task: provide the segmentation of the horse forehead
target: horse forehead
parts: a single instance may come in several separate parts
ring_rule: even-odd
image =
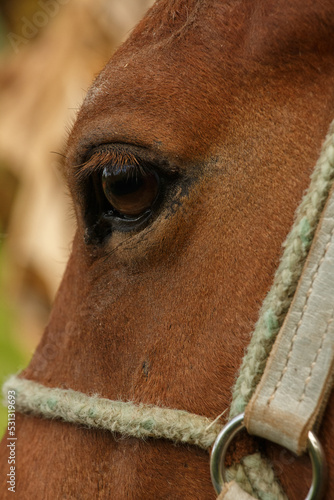
[[[128,40],[116,53],[98,77],[88,93],[75,126],[73,137],[86,137],[88,143],[94,137],[95,142],[133,142],[149,147],[161,143],[165,153],[184,159],[203,158],[218,142],[223,133],[222,122],[228,122],[239,78],[237,74],[242,66],[236,62],[241,58],[235,45],[236,35],[242,28],[242,19],[234,12],[236,8],[243,12],[244,6],[239,2],[189,1],[166,1],[158,2],[134,31]],[[214,13],[218,8],[224,26],[216,24]],[[222,85],[222,78],[227,85]]]
[[[239,17],[246,14],[247,9],[243,2],[237,1],[227,2],[188,0],[176,1],[166,0],[156,2],[148,14],[136,28],[125,44],[119,49],[93,84],[86,98],[86,104],[94,103],[99,96],[103,97],[107,96],[110,90],[110,83],[114,83],[116,74],[119,82],[124,78],[127,82],[128,86],[145,78],[153,84],[153,80],[170,78],[167,82],[172,88],[173,82],[178,81],[178,77],[182,77],[184,86],[190,83],[185,72],[181,75],[176,72],[182,68],[186,68],[187,72],[204,72],[207,79],[218,69],[216,64],[221,54],[223,61],[232,63],[238,51],[238,45],[234,43],[240,32],[246,26],[243,18]],[[205,78],[201,79],[197,78],[196,82],[197,88],[205,84]],[[231,50],[227,50],[223,47],[229,46]]]
[[[253,61],[277,65],[281,59],[302,55],[303,50],[314,49],[315,42],[321,44],[322,39],[328,40],[328,33],[332,32],[333,24],[334,4],[329,0],[296,0],[292,3],[288,0],[256,0],[252,2],[244,0],[157,0],[146,16],[136,28],[125,44],[119,49],[88,92],[86,103],[93,102],[99,96],[108,94],[108,79],[114,79],[115,69],[120,77],[120,70],[128,78],[129,72],[124,70],[129,67],[143,73],[149,72],[151,77],[159,78],[159,66],[163,71],[164,76],[169,68],[177,76],[175,69],[181,65],[201,71],[219,72],[216,62],[223,63],[225,69],[236,69],[241,64],[247,70]]]
[[[259,0],[252,2],[241,0],[205,0],[158,0],[123,46],[119,49],[93,84],[87,95],[81,116],[85,120],[88,114],[92,115],[108,113],[111,108],[130,111],[132,106],[138,112],[141,107],[144,112],[157,114],[157,107],[184,113],[178,118],[194,122],[197,109],[203,114],[209,106],[211,120],[218,111],[218,106],[227,110],[234,94],[244,85],[251,74],[258,72],[265,78],[269,67],[276,69],[283,66],[288,61],[297,68],[305,53],[328,35],[330,13],[334,14],[333,3],[326,0],[320,2],[296,0],[293,4],[287,0]],[[195,96],[196,104],[190,102]]]
[[[107,143],[131,143],[160,152],[170,160],[184,164],[205,161],[213,156],[220,157],[222,148],[247,134],[257,124],[264,122],[270,114],[274,113],[295,95],[297,87],[312,80],[314,72],[326,72],[326,57],[320,58],[325,51],[334,50],[333,33],[334,3],[327,0],[316,2],[297,0],[291,6],[288,0],[279,0],[279,9],[273,0],[233,0],[226,1],[164,0],[156,3],[125,43],[119,49],[95,81],[84,102],[69,140],[68,159],[76,164],[82,163],[85,153],[98,144]],[[322,22],[325,16],[328,22]]]

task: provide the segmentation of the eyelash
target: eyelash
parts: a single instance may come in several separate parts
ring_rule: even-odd
[[[92,152],[87,160],[76,168],[75,176],[79,181],[86,178],[88,176],[90,176],[103,170],[103,168],[112,165],[117,165],[117,169],[118,168],[125,166],[128,164],[139,165],[137,158],[132,154],[126,153],[118,149],[120,148],[107,149],[109,148],[99,148]]]

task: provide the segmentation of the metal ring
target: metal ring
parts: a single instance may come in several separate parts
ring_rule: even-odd
[[[213,446],[211,454],[210,467],[211,477],[214,488],[217,494],[221,492],[223,485],[226,481],[224,463],[227,450],[230,443],[238,432],[245,428],[244,423],[244,412],[230,421],[222,430],[219,434]],[[327,470],[326,462],[323,450],[319,441],[313,432],[309,431],[308,436],[307,447],[310,457],[312,465],[312,484],[305,500],[320,500],[323,496],[325,489]]]

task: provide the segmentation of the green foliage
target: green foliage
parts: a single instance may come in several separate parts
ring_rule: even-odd
[[[5,379],[11,374],[17,372],[25,366],[28,361],[27,356],[17,342],[15,336],[15,314],[6,296],[4,285],[4,271],[6,268],[6,259],[0,243],[0,382],[1,388]],[[0,406],[0,437],[2,436],[7,425],[7,408],[1,405]]]

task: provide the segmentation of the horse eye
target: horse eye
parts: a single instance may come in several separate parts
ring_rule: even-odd
[[[151,208],[157,198],[159,191],[159,178],[157,174],[137,165],[130,164],[119,167],[105,167],[102,173],[102,184],[104,195],[110,204],[112,209],[116,210],[119,214],[125,217],[134,218],[139,216]]]

